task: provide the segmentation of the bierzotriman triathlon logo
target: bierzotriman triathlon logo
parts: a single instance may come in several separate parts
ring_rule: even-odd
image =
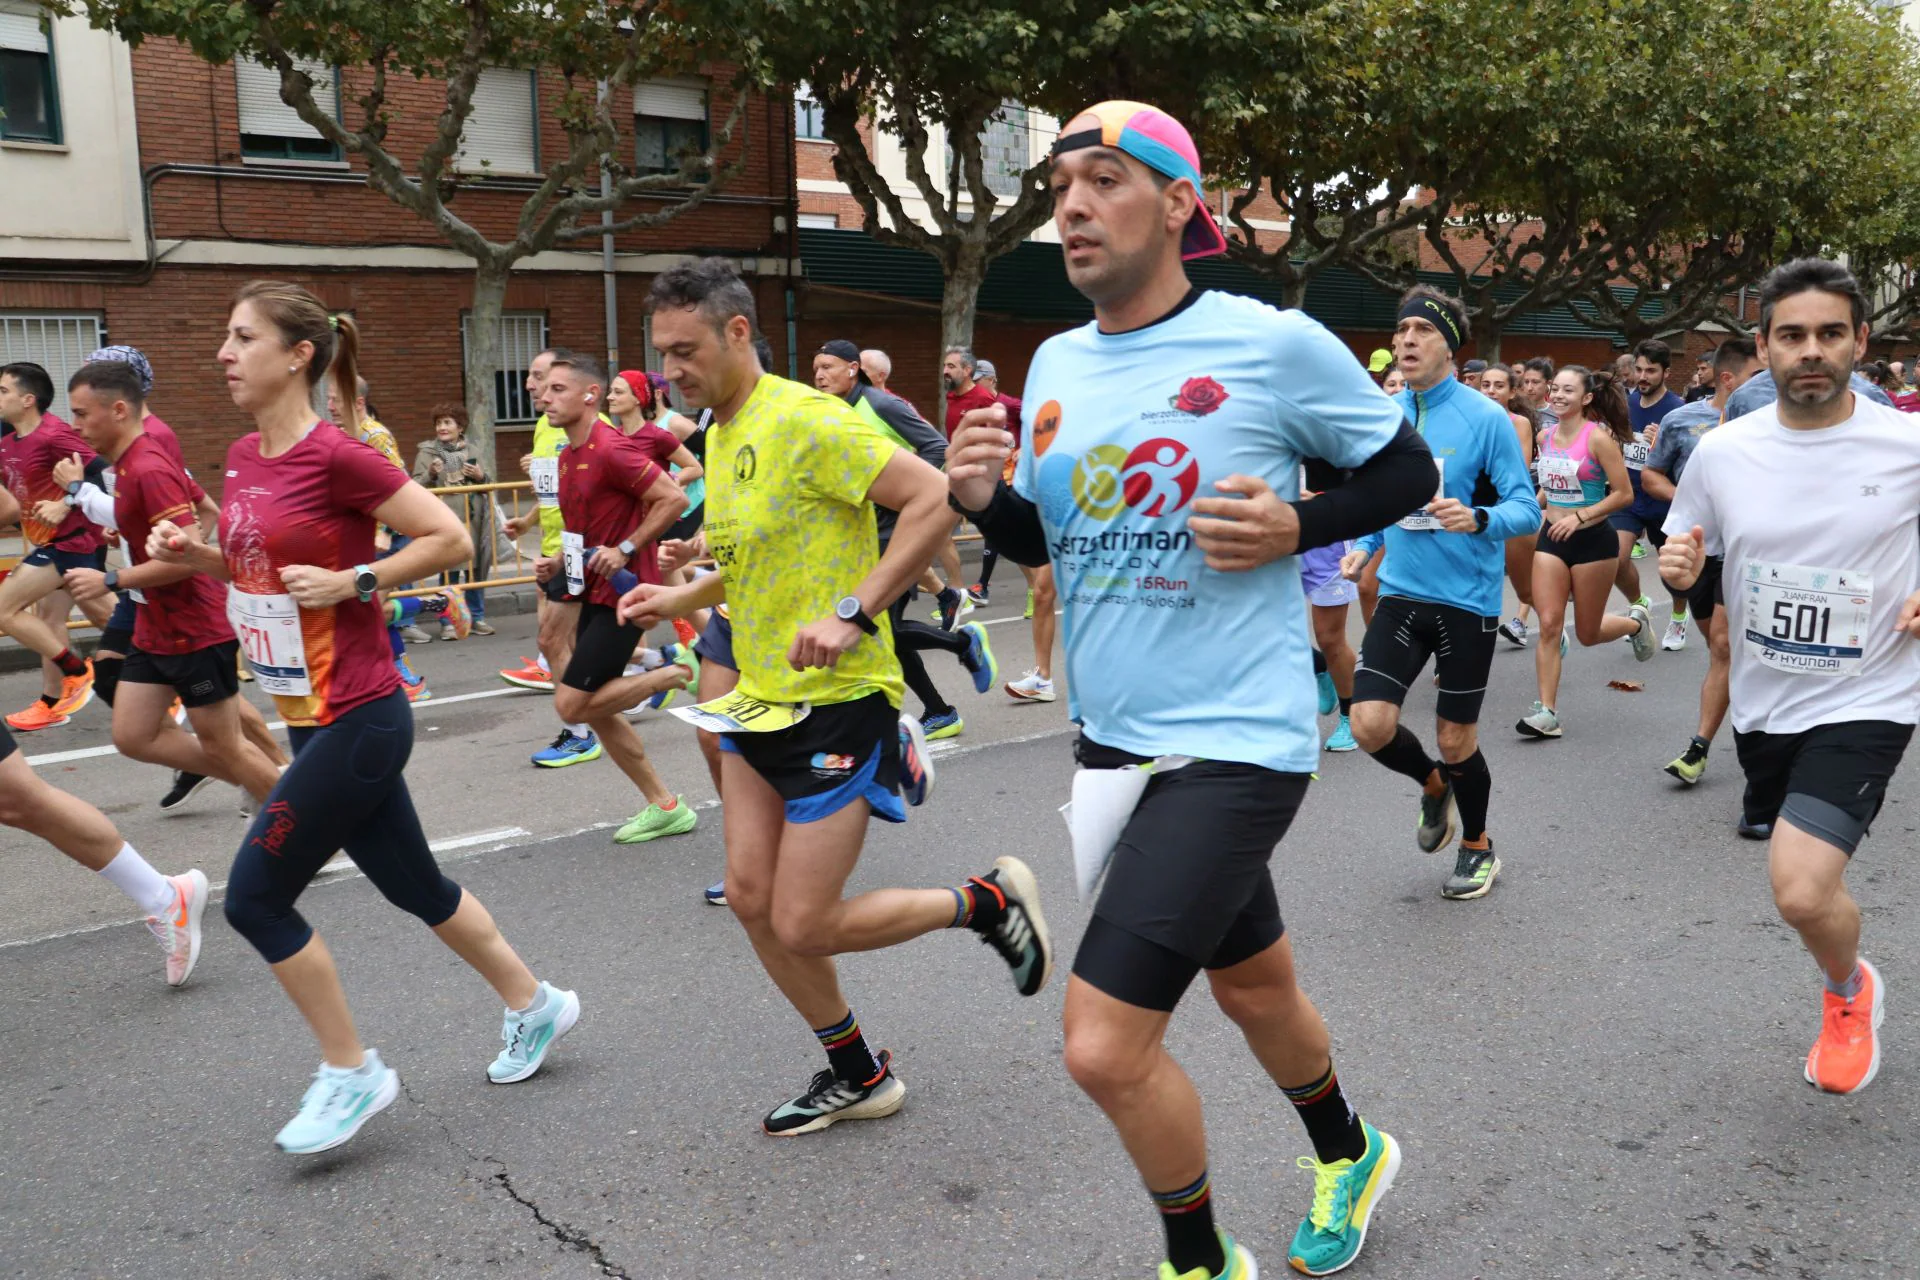
[[[1160,437],[1146,440],[1129,452],[1116,445],[1100,445],[1088,451],[1076,464],[1071,477],[1072,494],[1079,509],[1090,518],[1107,521],[1129,508],[1148,518],[1171,515],[1189,504],[1199,484],[1199,463],[1186,446],[1170,438]]]

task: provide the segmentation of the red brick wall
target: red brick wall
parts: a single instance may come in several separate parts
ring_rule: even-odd
[[[104,311],[111,341],[138,345],[153,363],[156,382],[152,408],[178,431],[190,466],[203,476],[215,475],[231,442],[253,428],[229,400],[216,361],[233,295],[243,283],[262,274],[246,268],[161,267],[147,285],[0,284],[0,309],[29,306]],[[383,422],[393,430],[409,463],[416,446],[431,434],[430,409],[436,402],[465,400],[459,317],[471,303],[472,279],[466,272],[438,271],[323,272],[281,271],[270,274],[305,285],[332,308],[352,311],[363,336],[360,369]],[[512,278],[507,308],[546,312],[552,342],[603,357],[606,347],[602,285],[598,273],[523,273]],[[652,277],[623,274],[617,287],[622,367],[643,368],[644,299]],[[756,288],[763,326],[782,370],[786,359],[783,282],[763,278]]]
[[[160,238],[213,238],[321,244],[442,244],[441,238],[419,218],[371,188],[322,180],[343,173],[364,174],[365,164],[352,156],[345,171],[281,171],[271,180],[255,165],[243,166],[233,67],[211,66],[174,41],[148,41],[132,54],[142,166],[171,164],[222,165],[247,171],[218,177],[161,173],[153,184],[154,228]],[[785,212],[792,170],[792,112],[789,98],[754,99],[726,157],[746,152],[745,166],[717,198],[688,217],[618,237],[622,251],[684,251],[690,247],[765,252],[774,249],[772,218]],[[393,119],[386,146],[410,168],[424,149],[445,92],[438,83],[395,78],[388,83]],[[527,190],[468,188],[452,199],[449,209],[495,240],[511,239]],[[557,76],[542,74],[540,156],[549,162],[566,154],[566,140],[554,109],[564,86]],[[735,104],[725,89],[730,67],[708,67],[714,85],[710,115],[716,135]],[[360,110],[354,94],[364,91],[365,73],[343,74],[343,124],[354,127]],[[666,201],[650,197],[629,203],[631,213],[662,206]],[[631,96],[623,93],[615,105],[616,120],[631,116]]]

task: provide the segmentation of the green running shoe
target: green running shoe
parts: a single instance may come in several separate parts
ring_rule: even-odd
[[[613,842],[620,844],[635,844],[692,831],[697,823],[697,813],[685,803],[683,797],[676,797],[675,807],[669,811],[652,804],[617,830]]]
[[[1297,1166],[1313,1171],[1315,1182],[1311,1212],[1298,1229],[1289,1250],[1288,1261],[1295,1270],[1310,1276],[1326,1276],[1350,1266],[1362,1247],[1372,1212],[1394,1181],[1401,1164],[1401,1151],[1392,1137],[1362,1120],[1362,1128],[1367,1138],[1367,1150],[1359,1161],[1341,1160],[1326,1165],[1311,1157],[1299,1157]]]
[[[1454,794],[1452,784],[1448,780],[1443,791],[1437,796],[1430,795],[1423,790],[1421,794],[1416,836],[1418,847],[1424,852],[1433,853],[1445,848],[1454,836],[1456,828],[1454,820]]]
[[[1708,751],[1697,738],[1690,742],[1681,756],[1664,766],[1665,772],[1689,786],[1697,784],[1703,775],[1708,762]]]
[[[1171,1262],[1165,1260],[1159,1265],[1158,1280],[1258,1280],[1259,1270],[1257,1263],[1249,1251],[1226,1233],[1215,1229],[1227,1262],[1223,1271],[1213,1275],[1199,1267],[1183,1273],[1176,1273]]]
[[[1458,851],[1454,870],[1442,888],[1442,896],[1450,900],[1469,900],[1486,896],[1502,867],[1489,841],[1485,849],[1472,849],[1462,845]]]

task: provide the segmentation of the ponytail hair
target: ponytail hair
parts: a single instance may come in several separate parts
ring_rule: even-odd
[[[1591,402],[1584,411],[1589,418],[1604,425],[1618,443],[1625,445],[1634,439],[1625,393],[1609,371],[1594,371],[1583,366],[1569,364],[1560,367],[1559,374],[1572,373],[1582,378],[1585,394],[1591,394]]]
[[[309,387],[319,384],[322,377],[331,374],[334,392],[348,421],[338,424],[351,432],[358,427],[359,370],[359,331],[351,314],[333,315],[307,288],[283,281],[255,280],[242,287],[234,303],[249,302],[278,333],[288,348],[304,341],[312,345],[314,356],[305,371]]]

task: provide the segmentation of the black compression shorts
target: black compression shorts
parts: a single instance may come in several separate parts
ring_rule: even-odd
[[[1571,568],[1584,564],[1618,560],[1620,553],[1616,531],[1607,523],[1578,529],[1566,539],[1557,540],[1550,537],[1546,527],[1542,528],[1536,539],[1536,551],[1561,559]],[[1558,517],[1551,508],[1546,519],[1549,526]]]
[[[1852,855],[1882,806],[1889,782],[1901,761],[1915,727],[1886,721],[1856,721],[1821,725],[1799,733],[1735,732],[1737,755],[1747,781],[1743,809],[1747,823],[1770,824],[1778,817]]]
[[[587,602],[581,606],[574,648],[560,683],[590,694],[623,675],[644,634],[638,628],[620,623],[614,607]]]
[[[1454,606],[1389,595],[1381,597],[1362,644],[1354,682],[1353,702],[1382,701],[1399,706],[1431,655],[1439,685],[1435,711],[1440,718],[1456,724],[1477,724],[1488,681],[1499,621],[1498,616],[1482,616]]]
[[[1152,778],[1120,838],[1073,966],[1074,974],[1114,998],[1139,1007],[1171,1012],[1200,970],[1232,967],[1263,952],[1283,937],[1284,927],[1268,864],[1306,794],[1309,775],[1283,773],[1239,762],[1198,761]],[[1083,768],[1118,768],[1145,759],[1081,737],[1075,751]]]

